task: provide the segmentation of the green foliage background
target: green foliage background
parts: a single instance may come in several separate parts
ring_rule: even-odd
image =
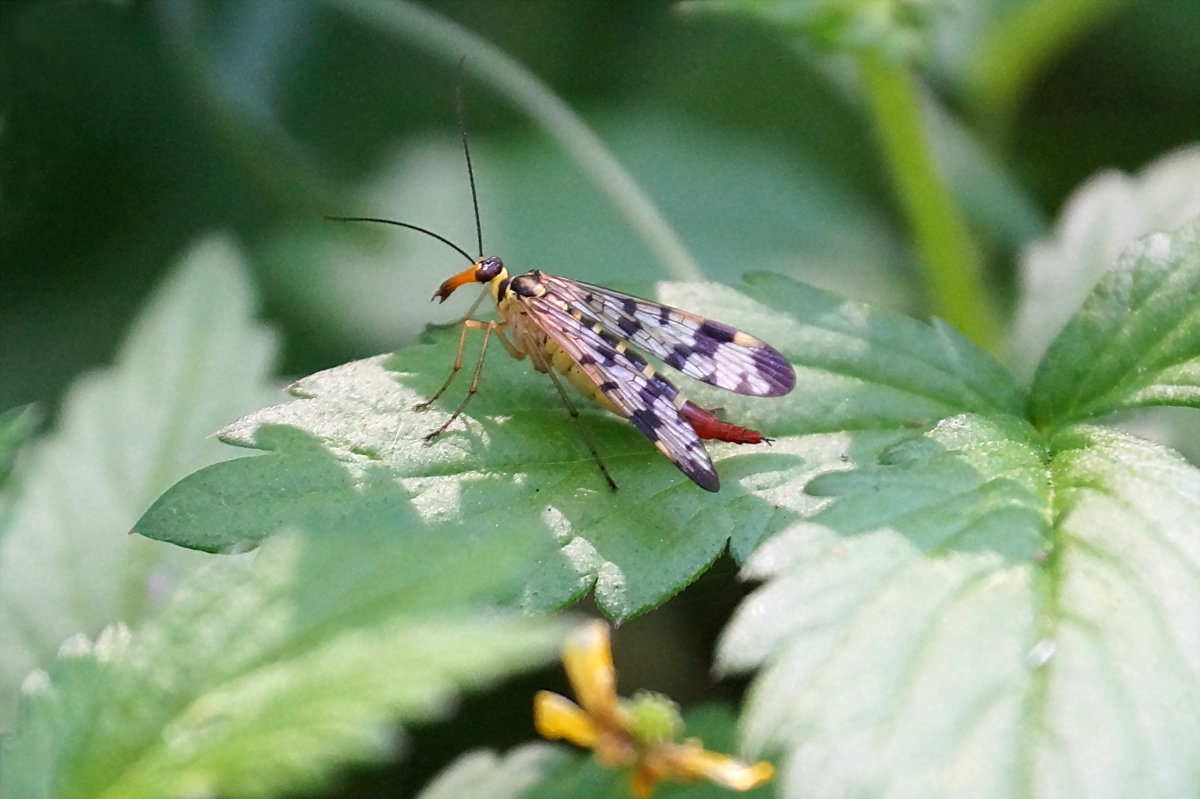
[[[622,780],[529,740],[532,691],[565,686],[553,655],[563,619],[522,615],[583,599],[626,623],[616,636],[622,693],[648,686],[691,704],[740,700],[746,677],[709,678],[713,660],[756,680],[741,721],[743,741],[789,765],[767,795],[840,796],[847,785],[879,795],[1098,795],[1095,774],[1122,775],[1112,786],[1194,795],[1200,778],[1170,756],[1195,744],[1197,583],[1197,368],[1197,152],[1200,112],[1200,8],[1172,0],[561,2],[187,2],[13,2],[0,3],[0,406],[0,730],[22,730],[0,750],[0,786],[22,796],[180,794],[215,785],[223,795],[409,796],[468,749],[488,745],[430,785],[425,796],[614,795]],[[776,404],[699,394],[781,439],[762,453],[713,448],[728,488],[693,515],[694,491],[624,424],[585,413],[623,491],[607,497],[586,457],[561,467],[554,454],[578,444],[543,380],[495,352],[467,432],[430,449],[413,444],[436,420],[405,410],[443,378],[455,336],[424,328],[461,312],[426,300],[459,259],[425,237],[326,223],[324,214],[372,214],[425,225],[472,249],[475,235],[453,101],[460,59],[486,248],[518,271],[537,268],[658,297],[748,328],[780,347],[803,374],[798,392]],[[1089,739],[1065,775],[1038,761],[1039,739],[1090,729],[1137,733]],[[696,713],[707,742],[734,751],[733,713],[721,706]],[[1014,747],[978,769],[971,736],[1009,726]],[[151,537],[212,551],[243,547],[288,528],[249,559],[209,556],[125,533],[134,526]],[[565,103],[565,115],[504,67],[520,63]],[[1177,411],[1117,418],[1120,429],[1089,424],[1110,413],[1167,404]],[[938,725],[929,709],[971,709]],[[760,591],[734,578],[745,559]],[[1153,775],[1138,769],[1147,752],[1162,756]],[[578,538],[548,550],[546,532]],[[1145,232],[1179,231],[1129,248]]]

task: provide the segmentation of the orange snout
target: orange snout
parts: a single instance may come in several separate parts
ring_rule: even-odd
[[[431,299],[443,302],[459,287],[466,284],[474,282],[480,282],[477,275],[479,268],[478,264],[473,264],[471,267],[445,280],[440,286]]]

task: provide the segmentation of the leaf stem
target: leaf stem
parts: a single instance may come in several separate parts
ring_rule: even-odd
[[[466,56],[464,68],[476,78],[495,89],[542,127],[600,188],[674,279],[695,280],[704,278],[702,270],[680,239],[646,194],[599,138],[569,106],[532,73],[501,50],[453,21],[408,2],[381,3],[368,0],[326,0],[326,4],[382,31],[424,48],[454,63]]]
[[[949,322],[970,338],[986,348],[993,348],[998,338],[996,314],[983,285],[980,257],[964,221],[934,163],[921,117],[920,100],[914,79],[907,70],[876,55],[868,54],[858,58],[866,96],[875,122],[879,143],[889,167],[898,198],[912,230],[925,278],[933,313]]]

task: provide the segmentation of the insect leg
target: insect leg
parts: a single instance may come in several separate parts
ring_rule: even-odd
[[[461,321],[461,332],[455,359],[451,372],[438,390],[426,401],[414,406],[414,410],[425,410],[445,392],[461,369],[466,337],[468,329],[486,327],[494,323],[467,319]]]
[[[544,356],[539,355],[537,350],[531,350],[531,357],[540,364],[539,371],[545,371],[550,377],[571,418],[577,423],[582,439],[597,465],[605,480],[612,491],[617,491],[618,487],[605,465],[595,444],[591,438],[576,407],[563,387],[558,376],[553,368],[548,364],[544,363]]]
[[[431,441],[445,431],[453,421],[459,417],[472,397],[477,392],[479,380],[486,354],[488,344],[494,331],[503,339],[503,323],[493,321],[483,322],[475,320],[464,320],[463,325],[463,332],[460,338],[459,350],[451,373],[442,387],[429,401],[417,407],[426,407],[441,395],[461,368],[463,348],[467,328],[484,328],[484,336],[478,358],[467,394],[449,418],[438,428],[423,438],[427,441]]]

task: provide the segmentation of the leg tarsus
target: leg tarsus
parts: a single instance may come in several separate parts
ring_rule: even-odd
[[[446,391],[462,368],[463,356],[467,330],[480,328],[489,329],[498,323],[492,322],[482,322],[475,320],[466,319],[461,322],[460,337],[454,363],[450,373],[439,389],[427,400],[414,406],[414,410],[422,411],[427,409]]]
[[[571,400],[562,386],[559,377],[551,367],[538,355],[532,355],[535,365],[547,368],[543,370],[549,375],[572,419],[578,426],[579,431],[589,452],[592,456],[608,486],[614,492],[618,491],[618,486],[608,470],[600,455],[599,451],[586,428],[575,405]]]
[[[424,437],[425,442],[432,441],[440,435],[461,415],[471,398],[477,393],[479,380],[486,354],[487,347],[493,331],[499,328],[501,324],[493,321],[485,323],[472,320],[466,320],[463,326],[464,333],[462,339],[465,339],[465,332],[468,327],[483,327],[485,332],[480,351],[473,374],[472,381],[465,396],[458,406],[446,421],[435,430]],[[424,406],[437,399],[449,383],[461,368],[462,354],[462,340],[460,339],[459,353],[450,376],[442,387]]]

